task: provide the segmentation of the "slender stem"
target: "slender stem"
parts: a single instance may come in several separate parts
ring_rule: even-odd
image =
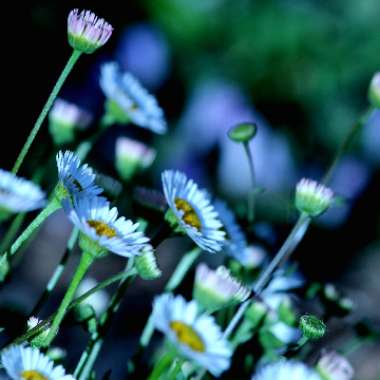
[[[161,376],[167,368],[171,366],[174,360],[173,353],[170,351],[166,353],[156,362],[154,367],[149,377],[148,376],[148,380],[157,380],[161,378]],[[175,377],[169,377],[168,375],[167,379],[175,379]]]
[[[125,274],[124,270],[105,280],[89,290],[82,295],[73,300],[68,307],[68,310],[70,310],[78,305],[92,295],[98,291],[103,289],[121,280],[127,276],[130,276],[136,274],[135,270]],[[29,330],[24,334],[17,338],[12,342],[5,344],[2,348],[12,343],[17,344],[22,343],[39,334],[48,324],[54,317],[58,313],[53,313],[53,314],[33,328]]]
[[[25,158],[30,148],[40,129],[42,124],[46,117],[53,103],[72,69],[79,58],[81,54],[81,52],[74,50],[71,55],[67,62],[52,91],[49,96],[47,101],[42,110],[38,118],[25,143],[16,161],[12,170],[12,171],[16,175]]]
[[[249,165],[250,172],[251,178],[251,189],[248,194],[248,223],[252,223],[255,217],[255,197],[256,185],[255,172],[253,159],[249,144],[249,142],[245,142],[243,145],[246,153]]]
[[[254,296],[258,296],[266,286],[275,270],[289,258],[304,236],[310,223],[311,219],[305,214],[301,214],[298,220],[282,246],[270,263],[260,275],[254,287]],[[251,301],[251,298],[240,305],[238,310],[228,325],[222,336],[227,339],[231,334],[243,316]]]
[[[2,253],[7,250],[14,239],[24,220],[26,215],[26,213],[20,213],[14,218],[5,235],[2,240],[0,247],[0,253]]]
[[[76,242],[79,234],[79,230],[75,227],[72,232],[68,241],[67,246],[63,255],[59,263],[54,272],[50,278],[42,294],[30,314],[30,316],[36,315],[50,295],[56,286],[62,275],[64,271],[66,264]]]
[[[28,240],[36,229],[53,213],[57,210],[61,208],[60,202],[54,197],[53,197],[46,206],[35,218],[22,233],[16,240],[12,245],[10,249],[10,256],[13,256],[18,250],[24,242]]]
[[[94,260],[94,258],[92,254],[88,252],[83,252],[78,266],[64,297],[60,305],[54,318],[48,334],[44,342],[44,346],[49,346],[55,337],[59,327],[67,311],[69,306],[80,283],[85,274],[90,266]]]
[[[184,255],[179,263],[176,268],[165,287],[165,292],[169,293],[174,291],[180,284],[195,261],[201,253],[201,249],[197,247],[192,250],[188,252]],[[151,314],[145,326],[142,334],[140,340],[140,346],[144,347],[148,346],[154,330],[153,321],[152,315]]]
[[[347,150],[350,146],[353,140],[361,129],[367,122],[369,118],[373,111],[373,109],[369,108],[356,123],[354,123],[348,132],[338,149],[333,160],[325,174],[321,182],[326,185],[331,179],[332,174],[343,155]]]

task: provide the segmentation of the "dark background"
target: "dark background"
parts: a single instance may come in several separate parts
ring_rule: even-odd
[[[116,135],[131,134],[155,145],[159,153],[158,161],[142,182],[159,188],[159,173],[163,168],[178,167],[239,208],[246,175],[241,155],[236,154],[234,175],[243,188],[224,186],[232,166],[221,167],[228,151],[224,135],[231,123],[251,119],[259,122],[259,135],[270,136],[257,147],[258,182],[268,189],[258,200],[259,227],[265,232],[271,224],[268,242],[271,255],[285,237],[294,218],[290,198],[296,181],[303,176],[321,178],[345,133],[368,106],[367,91],[370,78],[380,66],[379,2],[375,0],[355,1],[279,1],[221,1],[154,0],[122,2],[111,1],[71,2],[32,1],[5,12],[13,24],[5,33],[3,56],[3,136],[0,140],[0,168],[10,169],[52,86],[70,53],[66,38],[66,16],[72,7],[89,8],[113,24],[115,30],[111,40],[95,54],[82,57],[61,93],[62,97],[77,102],[98,116],[102,115],[104,98],[98,86],[99,65],[106,60],[117,59],[132,72],[137,67],[148,74],[156,68],[155,55],[149,55],[150,44],[136,49],[137,65],[125,50],[125,35],[139,25],[160,40],[162,72],[158,71],[159,80],[144,83],[157,97],[169,120],[169,136],[154,137],[145,131],[115,128],[104,136],[89,159],[92,164],[113,176],[113,144]],[[332,181],[331,187],[347,200],[342,207],[326,215],[312,227],[294,256],[308,279],[335,283],[355,301],[357,308],[353,320],[366,317],[379,325],[380,295],[379,291],[380,255],[379,241],[380,221],[380,160],[379,153],[380,117],[379,112],[371,118],[371,131],[364,129],[358,136]],[[55,215],[43,228],[25,260],[1,293],[1,300],[11,300],[21,310],[32,306],[58,258],[57,247],[63,249],[69,226],[61,215]],[[137,335],[141,328],[142,315],[149,312],[149,299],[162,288],[163,280],[153,283],[140,283],[132,288],[105,347],[101,367],[116,366],[115,371],[123,371],[123,358],[127,356],[131,342],[126,336]],[[370,360],[379,356],[380,346],[360,350],[350,357],[358,370],[357,378],[372,380],[376,375],[376,364]],[[35,169],[33,157],[39,157],[38,165],[43,165],[53,144],[45,126],[20,174],[31,178]],[[182,243],[176,242],[161,248],[160,263],[163,267],[165,278],[170,274]],[[122,267],[123,261],[112,257],[109,262],[97,265],[94,273],[102,279]],[[80,351],[75,334],[67,334],[65,347],[73,346],[72,358]],[[48,309],[52,309],[65,289],[63,281]],[[333,347],[343,337],[339,336],[326,343]],[[188,286],[184,286],[185,293],[192,283],[189,275]],[[42,183],[49,185],[51,179]]]

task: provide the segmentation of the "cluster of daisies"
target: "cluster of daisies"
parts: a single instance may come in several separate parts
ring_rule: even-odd
[[[218,266],[215,270],[202,263],[198,265],[195,272],[192,300],[188,302],[180,295],[165,293],[155,298],[150,320],[154,328],[163,333],[170,350],[174,349],[176,357],[181,358],[184,371],[202,378],[204,370],[217,377],[231,367],[234,353],[238,346],[254,337],[258,339],[264,352],[252,376],[252,380],[351,380],[354,371],[345,358],[334,352],[325,352],[314,368],[298,361],[287,360],[282,356],[288,348],[300,342],[301,333],[292,304],[292,292],[305,284],[302,276],[291,266],[275,271],[261,294],[253,294],[259,272],[269,261],[263,248],[249,243],[232,210],[220,199],[214,200],[209,193],[180,171],[167,170],[162,173],[162,187],[167,206],[163,217],[175,232],[186,235],[200,251],[224,254],[226,266]],[[0,169],[0,222],[7,220],[14,214],[25,213],[42,208],[40,219],[48,215],[44,210],[55,210],[62,208],[74,227],[80,232],[79,243],[81,249],[98,258],[110,252],[130,259],[143,280],[156,278],[162,274],[157,266],[152,244],[139,224],[119,215],[118,210],[102,195],[103,190],[96,182],[97,176],[92,168],[81,162],[92,146],[90,142],[79,146],[77,152],[59,151],[56,157],[58,180],[53,193],[49,200],[37,184]],[[156,101],[130,73],[125,73],[115,61],[102,65],[99,84],[106,97],[104,117],[100,120],[103,128],[116,124],[132,124],[159,134],[167,132],[167,126],[163,112]],[[36,347],[23,344],[9,346],[1,352],[1,363],[8,377],[15,380],[69,380],[74,378]],[[70,44],[76,52],[90,54],[106,43],[112,33],[112,26],[89,11],[79,11],[75,9],[68,16],[68,36]],[[49,114],[49,130],[56,145],[72,143],[80,132],[92,123],[94,117],[87,111],[62,99],[57,99]],[[155,150],[138,141],[123,137],[117,141],[115,166],[121,179],[128,183],[136,172],[149,167],[155,159]],[[312,180],[302,179],[296,187],[295,206],[303,218],[311,219],[325,212],[332,204],[335,195],[331,190]],[[245,305],[241,323],[230,337],[225,321],[232,318],[241,305]],[[101,308],[94,307],[100,315],[105,309],[108,299],[104,295],[100,297]],[[85,286],[94,287],[82,281],[82,293]],[[23,234],[22,242],[30,235]]]

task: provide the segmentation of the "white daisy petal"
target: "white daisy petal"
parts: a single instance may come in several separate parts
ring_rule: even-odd
[[[16,176],[10,172],[0,169],[0,210],[9,213],[28,212],[42,207],[46,204],[45,193],[37,185],[32,182]]]
[[[28,347],[24,345],[19,345],[17,346],[13,346],[3,351],[1,355],[1,361],[5,370],[12,380],[25,380],[34,378],[50,380],[75,380],[73,376],[69,375],[66,375],[65,369],[60,365],[55,367],[53,362],[36,348]]]
[[[147,244],[149,239],[144,236],[142,232],[136,231],[138,227],[138,223],[134,224],[133,222],[122,217],[117,220],[118,212],[116,208],[111,208],[109,202],[103,197],[90,196],[88,197],[75,197],[72,203],[69,199],[63,200],[63,207],[68,217],[77,228],[85,235],[98,244],[100,248],[117,254],[126,257],[138,255]]]
[[[206,369],[215,376],[219,376],[224,371],[229,368],[232,351],[226,340],[222,338],[222,333],[219,327],[216,323],[213,317],[206,315],[200,315],[195,300],[187,303],[183,297],[179,296],[175,297],[170,294],[165,294],[155,298],[152,316],[155,327],[166,335],[168,339],[174,343],[181,354],[188,359],[193,361]]]
[[[211,203],[208,195],[206,191],[199,190],[197,185],[191,179],[187,179],[186,175],[178,171],[167,170],[162,173],[162,181],[164,194],[170,209],[173,213],[179,225],[194,242],[201,248],[210,252],[216,252],[221,250],[225,240],[225,232],[221,230],[222,224],[218,218],[218,214]]]

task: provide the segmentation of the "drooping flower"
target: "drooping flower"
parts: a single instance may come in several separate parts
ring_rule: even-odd
[[[10,172],[0,169],[0,220],[10,215],[11,213],[26,212],[41,208],[46,203],[45,194],[40,188],[39,186],[25,179],[16,176]]]
[[[81,161],[75,153],[68,151],[63,152],[59,151],[56,157],[59,181],[59,187],[61,198],[79,196],[94,196],[101,193],[103,190],[94,184],[95,178],[95,174],[92,169],[86,164],[81,165]]]
[[[156,133],[162,134],[166,132],[167,127],[163,112],[155,98],[145,90],[134,76],[128,72],[123,73],[116,62],[111,62],[103,65],[101,69],[100,85],[107,98],[106,109],[106,116],[105,120],[109,119],[111,124],[113,122],[125,124],[131,121],[138,126],[148,129]]]
[[[274,363],[269,364],[259,369],[257,373],[252,377],[252,380],[321,380],[318,374],[312,369],[308,367],[304,364],[302,362],[285,360],[281,360]]]
[[[226,340],[222,337],[222,333],[219,327],[211,316],[207,315],[199,315],[198,307],[195,301],[188,302],[188,304],[182,296],[174,296],[170,294],[166,294],[156,298],[154,302],[153,311],[153,319],[155,327],[166,335],[166,336],[175,346],[182,355],[208,370],[215,376],[219,376],[224,371],[229,368],[232,352]]]
[[[110,204],[104,197],[76,197],[72,203],[67,198],[63,203],[64,210],[71,221],[81,232],[80,244],[82,249],[98,255],[101,255],[109,251],[125,257],[130,257],[140,254],[141,249],[146,246],[149,239],[144,236],[142,232],[137,231],[139,224],[118,216],[118,211],[116,207],[111,208]]]
[[[49,113],[49,129],[54,141],[57,145],[69,143],[73,141],[75,136],[75,130],[80,129],[86,129],[91,122],[92,118],[90,113],[79,107],[75,104],[61,99],[57,99]]]
[[[225,232],[221,229],[223,225],[218,218],[218,214],[214,208],[206,191],[200,190],[195,182],[190,179],[187,179],[186,175],[178,171],[167,170],[162,173],[162,181],[164,194],[170,209],[170,216],[189,237],[201,248],[207,251],[212,252],[220,251],[225,241]]]
[[[66,374],[65,370],[61,365],[55,366],[53,361],[43,354],[36,348],[29,347],[22,345],[17,345],[3,351],[1,355],[1,362],[6,372],[12,380],[75,380],[73,376]]]
[[[247,241],[243,231],[237,222],[234,214],[223,201],[217,199],[214,203],[215,210],[216,210],[223,225],[224,229],[226,233],[226,240],[223,248],[228,255],[240,262],[242,261],[245,249],[247,248]]]
[[[213,312],[227,306],[243,302],[249,297],[250,291],[236,279],[232,277],[229,271],[224,266],[219,267],[215,270],[208,268],[206,264],[200,263],[196,270],[193,295],[195,300],[206,310],[210,312]]]
[[[155,150],[140,142],[126,137],[121,137],[116,140],[115,162],[116,168],[119,174],[123,179],[127,181],[131,179],[132,177],[138,170],[148,168],[153,162],[156,156],[156,152]]]
[[[330,189],[319,183],[315,181],[303,178],[297,185],[296,190],[295,201],[295,205],[298,210],[310,216],[311,217],[315,217],[326,211],[331,205],[333,200],[334,193]]]
[[[69,14],[67,23],[68,35],[68,39],[70,44],[74,49],[87,54],[92,53],[106,43],[112,35],[113,27],[103,19],[98,17],[92,12],[88,10],[82,10],[81,12],[77,9],[73,9]]]

